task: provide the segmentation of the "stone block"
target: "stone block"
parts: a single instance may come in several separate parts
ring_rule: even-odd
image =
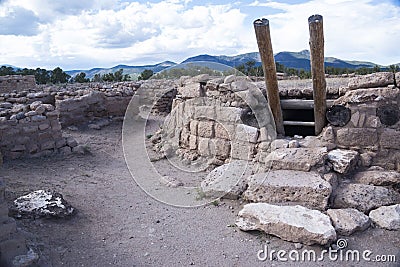
[[[194,115],[194,119],[204,119],[215,120],[216,118],[215,108],[212,106],[197,106],[193,109],[195,109]]]
[[[271,166],[273,169],[278,170],[282,169],[287,170],[309,171],[313,168],[318,168],[324,166],[327,156],[327,150],[324,146],[323,148],[284,148],[278,149],[270,153],[267,157],[265,162],[267,166]]]
[[[399,131],[392,129],[385,128],[380,137],[380,146],[383,148],[400,149],[400,131]]]
[[[396,205],[387,206],[383,206],[377,209],[373,210],[369,213],[369,216],[374,223],[380,227],[389,230],[400,230],[400,204],[396,204]]]
[[[40,144],[40,146],[41,150],[45,150],[54,149],[55,147],[55,141],[51,140],[47,140],[49,141],[46,141]]]
[[[346,209],[327,209],[327,213],[330,218],[335,229],[338,234],[348,236],[352,234],[357,231],[363,231],[367,229],[370,225],[370,220],[368,216],[361,212],[357,210],[352,208]]]
[[[332,165],[334,170],[339,173],[344,174],[346,174],[353,170],[356,166],[359,158],[359,153],[356,151],[340,149],[336,149],[331,151],[328,153],[328,160]]]
[[[189,126],[190,132],[191,134],[196,136],[197,134],[198,136],[198,123],[200,123],[196,120],[191,120]]]
[[[370,185],[358,184],[347,184],[340,187],[335,191],[336,195],[333,202],[333,208],[354,208],[366,213],[373,209],[383,206],[388,205],[392,205],[400,202],[400,194],[391,188]]]
[[[215,153],[216,155],[221,157],[228,158],[230,155],[231,148],[230,143],[231,142],[221,139],[214,139],[215,147]]]
[[[344,147],[370,147],[376,145],[378,138],[378,134],[376,129],[364,128],[341,128],[336,131],[337,142],[339,146]]]
[[[235,224],[242,230],[245,231],[260,230],[272,235],[280,237],[282,239],[292,242],[299,242],[308,245],[317,244],[326,245],[336,240],[336,232],[332,225],[328,216],[316,210],[312,210],[298,205],[294,206],[278,206],[265,203],[251,203],[245,205],[239,213]]]
[[[23,129],[24,133],[30,133],[28,134],[35,133],[37,130],[38,132],[38,126],[36,125],[26,125],[28,126],[24,126]]]
[[[213,138],[214,136],[214,122],[212,121],[200,121],[198,124],[198,130],[197,128],[198,134],[198,136],[206,138]]]
[[[245,161],[233,161],[229,163],[218,167],[211,171],[207,176],[201,183],[201,189],[208,197],[217,198],[223,197],[229,199],[238,199],[241,194],[242,194],[246,187],[246,178],[249,172],[249,162]]]
[[[192,150],[196,150],[197,148],[197,136],[193,135],[190,135],[189,138],[189,149]]]
[[[370,171],[365,171],[356,173],[353,177],[353,180],[357,183],[366,184],[368,185],[385,186],[400,185],[400,173],[395,171],[373,170],[368,170]]]
[[[216,111],[217,119],[218,122],[225,122],[236,123],[240,121],[241,111],[243,111],[239,108],[233,107],[216,107]]]
[[[231,143],[231,155],[233,159],[246,160],[250,160],[253,158],[254,154],[255,145],[247,142],[233,141]]]
[[[319,174],[314,172],[309,172],[286,170],[275,170],[264,173],[260,173],[253,175],[248,178],[248,187],[244,194],[244,198],[250,201],[255,202],[280,203],[285,204],[294,203],[313,208],[324,210],[327,206],[330,195],[332,191],[331,185],[327,181],[323,180]]]
[[[209,146],[210,139],[206,138],[200,138],[202,137],[198,138],[198,151],[199,155],[204,156],[210,156],[211,152],[210,151],[210,144]]]
[[[191,98],[200,97],[204,96],[204,93],[200,85],[200,83],[188,83],[181,87],[178,87],[178,94],[185,98]]]
[[[376,72],[378,73],[374,73],[355,77],[351,78],[350,79],[348,83],[348,88],[352,90],[360,88],[367,88],[384,87],[389,85],[394,84],[394,74],[391,72]]]
[[[215,131],[215,137],[217,138],[224,139],[228,139],[226,140],[230,139],[230,137],[227,131],[224,126],[225,125],[223,125],[219,123],[215,123],[214,127]]]
[[[257,143],[258,135],[258,129],[254,127],[243,124],[238,124],[236,128],[235,137],[236,140],[240,141],[253,143]]]

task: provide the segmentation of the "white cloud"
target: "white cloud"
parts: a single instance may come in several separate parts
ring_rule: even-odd
[[[73,1],[77,6],[73,4],[67,9],[61,9],[59,4],[42,9],[38,8],[38,4],[27,0],[17,0],[13,3],[27,4],[29,9],[42,18],[41,33],[29,40],[29,50],[37,57],[43,58],[39,63],[52,67],[62,64],[65,68],[88,67],[94,67],[93,62],[102,62],[101,66],[110,66],[121,63],[132,64],[154,63],[165,60],[181,61],[187,57],[200,53],[234,53],[243,46],[243,40],[248,40],[247,35],[251,35],[250,31],[243,26],[245,15],[229,4],[224,5],[188,6],[189,1],[180,1],[174,0],[155,3],[145,3],[133,2],[114,5],[114,9],[89,9],[73,14],[72,10],[77,10],[81,7],[93,7],[93,1],[86,2],[80,6],[78,1]],[[3,60],[14,65],[27,66],[26,57],[22,51],[20,56],[11,43],[6,44],[1,42],[0,49],[9,49],[14,50],[13,57],[4,55]],[[57,18],[49,15],[52,10],[61,15]],[[28,65],[32,66],[38,61],[34,60]],[[14,38],[8,40],[15,43],[18,39]],[[40,0],[43,4],[51,0]]]
[[[369,0],[361,0],[357,1],[345,0],[315,0],[294,5],[285,4],[270,1],[261,3],[254,1],[253,6],[276,8],[283,10],[280,13],[268,16],[271,26],[271,34],[274,50],[283,51],[297,51],[308,47],[308,39],[309,37],[307,19],[311,14],[321,14],[324,18],[325,50],[325,55],[339,57],[343,59],[368,60],[382,64],[391,64],[400,62],[400,54],[395,44],[400,42],[400,7],[389,1],[381,1],[377,3]]]
[[[339,57],[343,59],[369,60],[383,64],[392,64],[400,61],[397,45],[400,39],[399,7],[388,1],[375,3],[365,0],[356,1],[340,0],[314,0],[298,4],[286,4],[279,1],[257,1],[249,5],[258,15],[244,13],[248,6],[236,3],[197,5],[189,0],[174,0],[155,2],[108,0],[59,0],[14,0],[0,2],[0,17],[11,17],[11,12],[6,10],[22,10],[32,15],[32,22],[24,29],[17,26],[26,23],[22,18],[9,26],[6,32],[0,32],[0,64],[9,64],[25,67],[42,67],[53,68],[60,65],[64,69],[114,66],[118,64],[140,64],[155,63],[166,60],[182,61],[188,57],[199,54],[228,55],[257,51],[257,46],[251,22],[264,10],[270,22],[274,52],[285,51],[297,51],[308,48],[308,32],[307,17],[318,12],[324,16],[324,22],[326,55]],[[18,32],[29,36],[4,35]]]

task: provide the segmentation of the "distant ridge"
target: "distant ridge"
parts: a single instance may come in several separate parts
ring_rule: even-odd
[[[92,78],[97,74],[102,75],[106,73],[114,72],[123,69],[123,73],[131,75],[131,78],[136,79],[140,73],[147,69],[151,70],[155,73],[159,72],[167,68],[172,67],[177,65],[177,63],[170,61],[166,61],[152,65],[133,66],[127,65],[118,65],[111,68],[93,68],[89,70],[69,70],[65,72],[73,77],[80,72],[84,72],[88,78]],[[261,65],[261,60],[258,52],[253,52],[232,56],[228,56],[224,55],[216,56],[205,54],[189,57],[181,63],[199,62],[197,61],[213,62],[226,65],[232,67],[236,67],[249,61],[255,61],[257,66]],[[299,52],[280,52],[274,55],[275,61],[285,66],[290,68],[310,70],[310,52],[307,50],[303,50]],[[340,68],[344,68],[355,69],[363,67],[371,68],[378,65],[374,63],[365,61],[358,61],[344,60],[332,57],[325,57],[325,66]],[[400,62],[394,65],[400,66]],[[15,69],[19,69],[17,67],[11,66]]]

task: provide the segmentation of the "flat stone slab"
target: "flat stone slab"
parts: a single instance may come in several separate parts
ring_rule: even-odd
[[[400,184],[400,173],[393,171],[392,171],[370,170],[372,171],[367,171],[359,172],[354,175],[353,179],[355,182],[364,184],[382,186],[396,185]]]
[[[354,208],[365,213],[369,212],[370,210],[378,208],[382,206],[391,205],[395,204],[400,203],[400,194],[391,188],[389,188],[378,186],[359,184],[347,184],[337,189],[333,204],[333,208]]]
[[[336,239],[336,232],[332,225],[328,216],[319,211],[306,208],[299,205],[293,206],[278,206],[265,203],[251,203],[245,205],[239,213],[235,224],[243,231],[259,230],[288,241],[302,243],[308,245],[317,244],[324,245],[329,244]]]
[[[395,204],[397,205],[387,206],[383,206],[377,209],[373,210],[369,213],[369,217],[370,217],[372,221],[380,227],[389,230],[400,230],[400,204]]]
[[[38,190],[25,195],[18,198],[14,201],[14,206],[10,210],[13,216],[18,218],[23,217],[33,218],[44,217],[51,217],[62,218],[70,216],[74,213],[75,209],[63,199],[63,196],[59,193],[53,192],[46,190]]]
[[[327,147],[321,148],[281,148],[276,150],[272,152],[266,157],[265,162],[267,166],[275,170],[279,170],[282,169],[287,170],[310,171],[314,167],[319,167],[323,166],[327,157]]]
[[[352,234],[357,231],[363,231],[367,229],[370,225],[370,220],[368,216],[361,212],[356,209],[350,208],[346,209],[328,209],[327,212],[328,215],[331,219],[333,225],[337,233],[343,235],[348,236]]]
[[[350,79],[348,83],[348,88],[352,90],[360,88],[364,88],[383,87],[389,85],[394,84],[394,74],[391,72],[376,72],[378,73],[369,74],[355,77]]]
[[[203,192],[208,197],[218,198],[223,197],[229,199],[238,199],[241,194],[242,194],[246,187],[246,179],[250,174],[252,168],[248,161],[236,160],[218,167],[213,170],[207,175],[206,179],[201,182],[201,188]]]
[[[331,151],[328,153],[328,161],[332,164],[334,171],[339,172],[337,173],[345,174],[351,171],[356,166],[359,155],[360,154],[356,151],[340,149],[336,149]]]
[[[326,181],[316,172],[310,172],[287,170],[273,170],[265,173],[260,173],[249,176],[247,181],[248,187],[244,194],[244,199],[254,202],[283,203],[291,202],[318,209],[323,210],[325,209],[332,191],[331,185]]]

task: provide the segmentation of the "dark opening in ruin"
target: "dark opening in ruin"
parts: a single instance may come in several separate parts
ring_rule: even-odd
[[[314,110],[312,109],[295,109],[285,110],[286,109],[282,110],[283,114],[283,120],[285,121],[308,122],[314,122]],[[296,135],[305,136],[311,136],[315,135],[315,130],[314,126],[303,126],[285,125],[284,127],[286,136],[292,136]]]

